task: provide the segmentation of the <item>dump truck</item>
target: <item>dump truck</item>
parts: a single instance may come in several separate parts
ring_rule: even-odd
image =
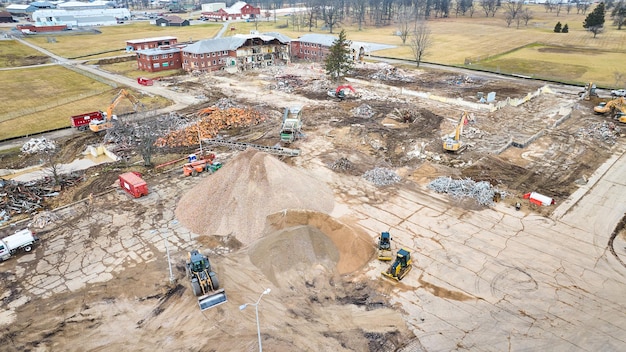
[[[0,241],[0,261],[6,260],[19,251],[30,252],[33,248],[34,245],[39,239],[35,234],[28,229],[23,229],[17,231],[13,234],[3,238]]]
[[[392,264],[387,270],[381,273],[383,277],[390,278],[394,280],[399,281],[403,279],[408,273],[412,269],[412,265],[411,254],[408,249],[402,248],[397,252],[395,261]]]
[[[70,122],[72,127],[77,129],[81,131],[89,129],[89,125],[91,121],[104,121],[106,118],[104,112],[100,111],[95,111],[72,116],[70,118]]]
[[[186,272],[191,285],[192,291],[197,298],[200,310],[203,311],[221,304],[227,302],[227,298],[224,289],[220,289],[216,273],[212,271],[211,265],[207,256],[200,253],[198,250],[194,249],[188,253],[188,259],[186,263]]]
[[[303,136],[301,131],[302,125],[302,106],[294,106],[285,108],[280,134],[280,138],[282,143],[290,144]]]
[[[392,239],[389,232],[381,232],[378,242],[378,259],[382,261],[391,261],[392,259],[391,241]]]

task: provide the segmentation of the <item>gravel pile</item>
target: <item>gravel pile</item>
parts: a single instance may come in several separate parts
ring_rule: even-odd
[[[389,169],[377,167],[373,169],[366,172],[363,176],[366,180],[378,186],[384,186],[396,183],[400,181],[401,179],[394,171]]]
[[[238,104],[227,98],[220,98],[213,106],[218,108],[224,110],[231,108],[241,108],[242,106]]]
[[[49,141],[44,137],[39,138],[33,138],[26,142],[21,148],[21,152],[27,154],[34,154],[48,151],[52,151],[56,149],[56,145],[55,145],[54,141]]]
[[[354,169],[354,165],[347,158],[343,157],[328,165],[330,166],[328,167],[335,171],[349,171],[353,169]]]
[[[365,118],[369,118],[373,117],[375,113],[373,109],[368,105],[367,104],[363,104],[351,110],[353,116],[358,117]]]
[[[176,217],[189,229],[196,234],[225,236],[232,235],[245,246],[262,237],[268,215],[290,209],[306,209],[329,214],[334,207],[334,194],[326,184],[299,170],[285,164],[269,154],[251,149],[240,153],[222,167],[220,171],[203,179],[193,188],[182,196],[175,211]]]
[[[439,177],[429,183],[427,187],[432,190],[439,193],[446,193],[455,198],[474,198],[480,205],[489,206],[493,205],[495,202],[494,200],[497,194],[504,199],[505,192],[501,191],[494,187],[489,183],[485,181],[476,182],[470,178],[455,180],[449,177]]]

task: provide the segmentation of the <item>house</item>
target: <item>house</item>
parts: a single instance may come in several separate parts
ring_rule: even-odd
[[[313,61],[323,61],[328,54],[330,48],[337,39],[339,38],[331,35],[310,33],[312,34],[306,34],[296,39],[290,41],[292,57],[300,60]],[[359,42],[351,42],[350,46],[352,59],[356,61],[358,60],[362,60],[366,53],[366,44]]]
[[[163,16],[159,18],[157,18],[155,22],[157,26],[189,26],[190,24],[189,20],[184,19],[178,16],[173,15],[169,15],[167,16]]]
[[[252,33],[248,35],[239,34],[234,36],[200,41],[189,45],[182,49],[182,69],[188,72],[209,72],[219,70],[225,70],[233,72],[277,65],[284,65],[290,63],[289,44],[281,38],[265,34]]]
[[[16,22],[10,12],[3,11],[1,12],[0,13],[0,23],[11,23]]]
[[[177,44],[177,38],[172,36],[165,36],[161,37],[156,37],[139,39],[129,40],[126,41],[126,51],[135,51],[151,49],[157,48],[161,46],[172,46]]]
[[[202,12],[201,17],[208,20],[223,21],[235,20],[240,19],[251,19],[259,17],[261,12],[260,7],[255,7],[242,1],[238,1],[230,7],[226,8],[221,8],[215,11]]]
[[[138,69],[143,71],[154,72],[176,69],[180,69],[182,66],[181,48],[185,46],[185,44],[172,46],[168,45],[159,46],[160,47],[137,51],[137,61]]]

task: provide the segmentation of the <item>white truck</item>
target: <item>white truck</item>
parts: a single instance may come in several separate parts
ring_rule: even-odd
[[[18,250],[22,250],[26,252],[30,252],[32,250],[33,246],[39,239],[37,236],[28,229],[24,229],[17,231],[13,234],[7,237],[0,239],[0,261],[3,261],[7,259],[17,252]]]

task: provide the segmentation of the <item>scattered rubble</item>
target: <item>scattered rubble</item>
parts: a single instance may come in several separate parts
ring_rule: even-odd
[[[223,110],[224,110],[232,108],[242,108],[242,106],[238,104],[227,98],[221,98],[212,106]]]
[[[383,81],[398,81],[411,83],[409,82],[415,82],[415,79],[402,70],[397,68],[390,65],[384,65],[386,66],[375,72],[369,76],[372,79]]]
[[[378,186],[384,186],[393,184],[398,182],[402,179],[394,172],[395,171],[385,168],[378,167],[373,169],[366,172],[362,177],[370,182]]]
[[[375,113],[374,111],[369,105],[365,104],[361,104],[360,106],[356,107],[351,110],[353,116],[363,118],[369,118],[373,117]]]
[[[354,169],[354,164],[347,159],[348,158],[342,157],[341,158],[330,164],[329,163],[329,168],[330,168],[335,171],[349,171]]]
[[[54,213],[49,211],[45,211],[43,212],[37,213],[37,214],[33,216],[31,224],[31,226],[41,229],[45,228],[48,225],[58,220],[60,218]]]
[[[488,182],[484,181],[476,182],[469,178],[457,180],[454,180],[450,177],[438,177],[438,178],[430,182],[427,187],[432,190],[438,193],[446,193],[455,198],[474,198],[480,205],[487,206],[492,206],[496,200],[503,198],[506,194],[502,191],[495,188]]]
[[[44,137],[39,138],[33,138],[26,142],[21,148],[21,152],[27,154],[34,154],[42,152],[50,151],[55,150],[56,146],[54,141],[49,141]]]
[[[620,136],[621,132],[621,128],[613,122],[602,121],[604,122],[594,123],[587,127],[581,127],[578,131],[578,137],[590,137],[599,140],[601,140],[610,145],[615,144]]]
[[[275,86],[274,85],[275,89],[289,93],[293,92],[295,88],[300,88],[306,84],[300,76],[287,74],[286,75],[278,76],[276,78],[277,82]]]

